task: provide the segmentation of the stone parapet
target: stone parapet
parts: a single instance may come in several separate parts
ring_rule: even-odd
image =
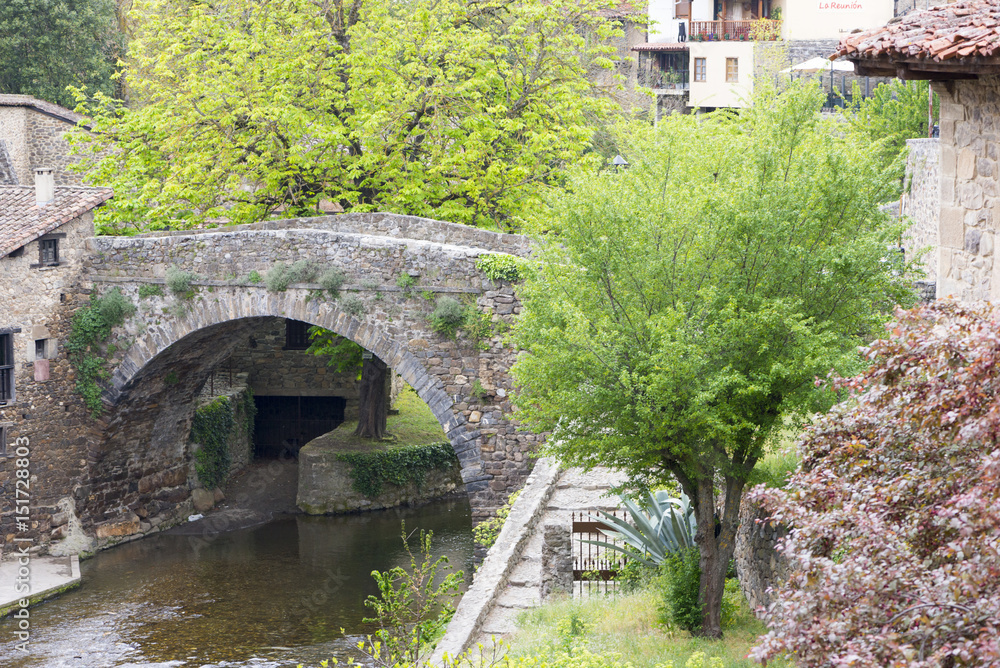
[[[938,272],[938,253],[941,206],[941,139],[907,139],[908,152],[901,215],[909,220],[910,226],[902,239],[908,261],[920,255],[926,275],[924,281],[936,282]]]

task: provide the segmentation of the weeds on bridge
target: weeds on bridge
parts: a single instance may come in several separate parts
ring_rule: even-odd
[[[87,305],[76,311],[71,322],[71,329],[66,346],[69,359],[76,372],[76,390],[83,399],[92,416],[96,418],[102,413],[101,389],[97,382],[111,376],[107,368],[107,350],[104,346],[110,337],[112,330],[134,314],[136,307],[121,292],[117,287],[96,298]]]

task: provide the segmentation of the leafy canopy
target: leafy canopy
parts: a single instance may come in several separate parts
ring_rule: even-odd
[[[794,85],[784,94],[769,93],[740,115],[671,116],[654,128],[635,128],[629,143],[631,169],[620,174],[580,175],[573,183],[573,193],[559,200],[551,211],[552,234],[540,238],[538,275],[523,287],[524,311],[516,329],[516,342],[527,351],[513,368],[520,386],[519,416],[538,430],[554,430],[547,449],[582,466],[611,465],[629,472],[636,483],[700,478],[718,468],[727,475],[746,477],[782,413],[814,399],[812,381],[832,368],[847,369],[857,362],[856,347],[884,321],[893,304],[913,299],[901,266],[889,246],[900,232],[877,207],[893,187],[865,145],[818,118],[821,95],[812,85]]]
[[[794,566],[789,580],[776,593],[767,635],[752,654],[762,660],[789,653],[797,666],[996,665],[1000,662],[1000,434],[996,397],[1000,389],[1000,313],[993,307],[940,301],[929,307],[898,313],[888,336],[865,350],[874,366],[852,379],[836,379],[833,387],[849,391],[852,396],[810,428],[799,445],[804,460],[785,491],[759,489],[754,492],[776,519],[795,527],[781,548]]]
[[[238,223],[316,212],[321,199],[355,211],[388,210],[477,225],[515,227],[523,211],[537,205],[546,190],[562,182],[564,169],[582,160],[593,132],[588,122],[608,106],[593,95],[587,68],[609,65],[607,38],[617,29],[596,13],[608,0],[408,0],[402,3],[383,0],[225,0],[209,3],[186,0],[136,0],[126,76],[136,107],[128,109],[99,94],[90,100],[80,91],[81,108],[92,116],[96,133],[78,138],[91,182],[116,188],[115,202],[98,213],[101,229],[118,233],[220,220]]]
[[[86,86],[91,90],[109,95],[116,93],[116,86],[112,79],[116,60],[124,53],[125,38],[116,21],[116,0],[4,0],[0,5],[0,93],[24,94],[72,108],[74,96],[66,90],[67,86]]]

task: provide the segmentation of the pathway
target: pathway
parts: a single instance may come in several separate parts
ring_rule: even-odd
[[[0,564],[0,617],[13,613],[21,607],[19,602],[26,597],[29,601],[29,605],[34,605],[80,585],[79,557],[75,556],[59,557],[32,555],[27,555],[27,564],[19,563],[16,551],[3,555],[3,560]],[[29,591],[25,592],[18,590],[24,583],[24,575],[21,568],[27,568]]]

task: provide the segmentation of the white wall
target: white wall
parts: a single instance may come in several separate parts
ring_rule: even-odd
[[[747,107],[752,90],[754,61],[754,42],[723,41],[722,42],[691,42],[689,47],[690,53],[690,88],[689,107]],[[738,58],[738,82],[734,84],[726,82],[726,58]],[[696,82],[694,78],[696,58],[706,58],[706,82]]]
[[[893,18],[894,10],[894,0],[781,0],[774,5],[782,7],[782,35],[784,39],[800,40],[817,39],[839,39],[856,29],[865,29],[883,25]]]

